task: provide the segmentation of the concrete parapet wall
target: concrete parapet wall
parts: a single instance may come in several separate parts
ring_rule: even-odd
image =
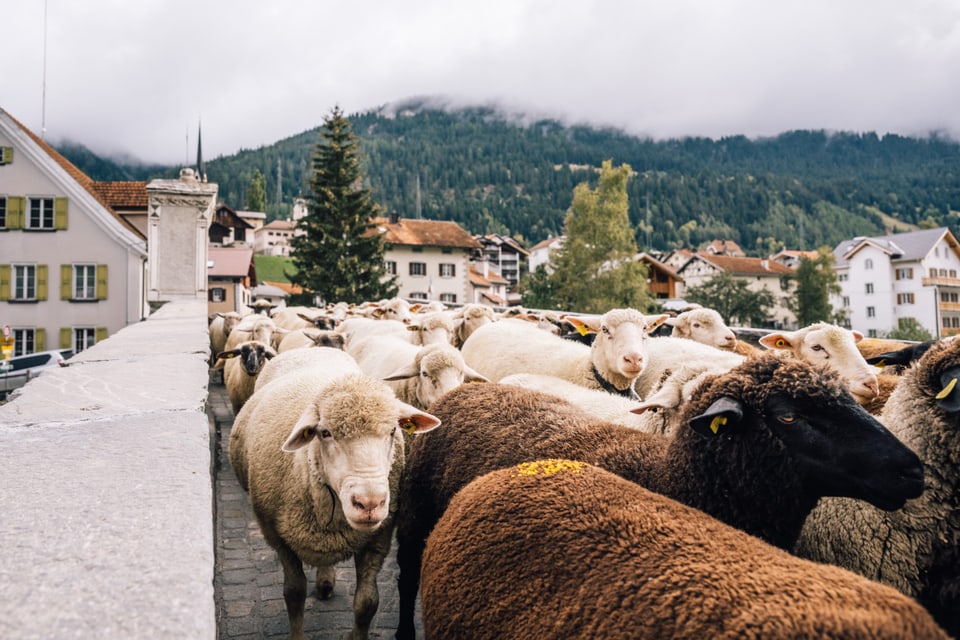
[[[47,372],[28,383],[13,400],[0,409],[0,638],[37,639],[64,638],[213,639],[217,634],[213,581],[214,563],[210,425],[206,410],[208,341],[205,300],[168,302],[145,321],[129,326],[71,359],[67,367]]]

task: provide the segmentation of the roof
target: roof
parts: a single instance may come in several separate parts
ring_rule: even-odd
[[[559,242],[562,242],[564,238],[563,236],[553,236],[555,237],[550,237],[534,245],[530,250],[530,252],[536,251],[547,248]]]
[[[706,254],[697,252],[691,260],[700,259],[712,265],[722,271],[729,272],[735,275],[748,276],[776,276],[794,274],[795,270],[776,261],[766,259],[746,257],[734,257]],[[686,264],[680,270],[686,269]]]
[[[219,277],[243,277],[250,276],[255,278],[255,268],[253,264],[253,249],[246,247],[239,247],[223,248],[210,246],[208,250],[208,260],[211,264],[208,268],[208,276]]]
[[[507,300],[491,292],[485,291],[481,292],[481,296],[489,300],[495,304],[501,306],[507,306]]]
[[[745,255],[743,251],[737,243],[731,240],[712,240],[703,250],[712,254],[736,257],[744,257]]]
[[[452,221],[445,221],[401,218],[398,222],[392,223],[386,218],[374,218],[373,222],[383,235],[386,242],[394,245],[448,247],[468,249],[478,249],[482,248],[480,243],[457,223]]]
[[[243,218],[256,219],[266,219],[266,213],[262,212],[240,210],[235,211],[239,216]]]
[[[635,260],[643,262],[647,264],[654,269],[665,274],[669,278],[678,281],[682,281],[683,279],[677,272],[667,265],[648,254],[644,252],[636,255]]]
[[[257,296],[280,297],[286,297],[290,295],[290,292],[273,285],[265,283],[261,283],[251,289],[251,295],[255,297]]]
[[[147,182],[137,181],[113,181],[109,182],[93,182],[93,188],[112,209],[122,210],[140,209],[144,210],[148,209]]]
[[[276,288],[288,294],[299,294],[303,292],[302,287],[287,282],[267,281],[262,281],[261,285],[268,285]]]
[[[482,244],[488,244],[505,245],[510,248],[514,252],[525,256],[529,256],[529,251],[512,237],[496,234],[488,234],[473,236]]]
[[[99,191],[96,185],[115,185],[123,183],[96,183],[88,176],[42,139],[15,118],[8,112],[0,108],[0,114],[4,115],[47,154],[52,159],[74,180],[84,189],[113,217],[126,229],[141,239],[145,239],[144,234],[135,226],[116,211],[108,198],[114,191],[113,187],[107,186],[103,187],[106,196]],[[142,185],[144,191],[142,198],[146,201],[146,183],[138,183],[134,182],[133,185]],[[131,191],[137,187],[130,187]],[[146,210],[146,203],[142,206]]]
[[[274,220],[260,228],[266,230],[271,230],[294,231],[296,228],[296,223],[288,220]]]
[[[945,227],[932,229],[874,237],[858,237],[841,242],[834,250],[834,255],[836,259],[836,267],[848,267],[848,260],[861,249],[867,246],[873,246],[888,254],[892,261],[919,261],[927,256],[937,243],[944,239],[955,252],[960,256],[960,244],[954,235]]]

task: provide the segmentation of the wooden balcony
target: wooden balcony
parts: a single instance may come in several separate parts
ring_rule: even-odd
[[[936,277],[922,277],[922,286],[943,286],[956,287],[960,288],[960,278],[952,278],[941,276]]]
[[[944,302],[940,301],[938,306],[941,311],[947,311],[960,312],[960,302]]]
[[[951,328],[941,327],[940,333],[942,337],[947,337],[954,336],[960,334],[960,328]]]

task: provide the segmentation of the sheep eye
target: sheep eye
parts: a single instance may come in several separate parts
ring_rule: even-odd
[[[326,428],[320,428],[317,432],[320,438],[325,439],[332,438],[333,436],[332,432]]]
[[[781,423],[786,424],[792,424],[796,421],[796,417],[791,414],[785,414],[787,415],[777,416],[777,418]]]
[[[825,349],[821,346],[823,345],[816,344],[812,346],[812,350],[818,352],[822,351]]]
[[[602,325],[604,326],[601,326],[601,332],[607,335],[610,335],[610,331],[608,327],[606,325]]]

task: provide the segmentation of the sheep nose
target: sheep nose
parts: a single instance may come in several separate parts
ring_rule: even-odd
[[[353,507],[359,511],[366,512],[372,512],[385,506],[386,500],[385,498],[375,497],[363,497],[353,496],[351,500]]]
[[[874,378],[863,381],[862,385],[869,391],[871,396],[875,396],[879,395],[879,387],[877,379],[874,376]]]
[[[622,357],[625,364],[625,369],[639,371],[643,365],[643,356],[639,354],[627,354]]]
[[[737,338],[732,334],[731,334],[724,337],[724,341],[728,344],[733,344],[736,342]]]

